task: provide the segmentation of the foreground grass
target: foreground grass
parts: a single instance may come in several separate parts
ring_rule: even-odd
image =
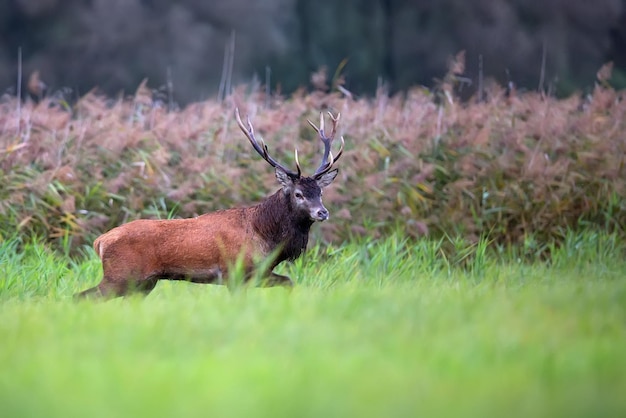
[[[511,253],[509,262],[498,262],[475,247],[469,264],[461,271],[441,250],[441,243],[422,242],[410,246],[396,236],[374,244],[350,244],[342,248],[313,248],[305,259],[281,268],[299,284],[291,293],[282,289],[243,289],[230,292],[225,288],[181,283],[161,283],[148,298],[129,298],[100,303],[71,301],[71,294],[98,282],[100,265],[92,256],[83,262],[72,262],[34,245],[18,253],[9,242],[0,247],[0,416],[96,417],[133,416],[169,417],[174,416],[409,416],[428,415],[499,416],[624,416],[626,409],[626,264],[623,260],[624,248],[610,237],[592,235],[572,238],[553,255],[552,265],[519,263]]]

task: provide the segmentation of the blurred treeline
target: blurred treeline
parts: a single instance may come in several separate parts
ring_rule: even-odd
[[[228,85],[255,80],[287,93],[307,84],[313,72],[325,66],[330,76],[345,82],[344,87],[357,94],[373,93],[381,81],[393,91],[404,90],[417,84],[432,85],[435,78],[445,74],[449,57],[462,50],[467,51],[467,93],[478,87],[479,74],[497,79],[502,85],[511,81],[524,89],[542,88],[556,93],[566,94],[578,89],[589,91],[598,68],[607,61],[615,61],[615,86],[626,86],[626,0],[306,0],[6,0],[0,1],[0,92],[16,93],[18,51],[21,47],[25,87],[30,75],[38,71],[49,92],[69,88],[76,99],[96,86],[109,95],[122,91],[132,92],[146,76],[152,88],[161,88],[175,100],[181,103],[206,99]],[[30,83],[31,94],[41,94],[42,84]],[[225,51],[234,55],[232,66],[225,65]]]

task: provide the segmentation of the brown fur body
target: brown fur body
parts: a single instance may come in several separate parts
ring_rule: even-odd
[[[124,295],[133,290],[149,293],[159,280],[185,280],[197,283],[222,284],[228,279],[228,269],[232,268],[238,257],[242,257],[246,278],[250,278],[258,261],[276,254],[267,272],[261,272],[266,278],[263,284],[269,286],[279,285],[292,286],[292,282],[288,277],[272,273],[272,269],[281,262],[298,258],[306,248],[310,228],[314,221],[310,216],[311,208],[299,208],[294,204],[291,189],[281,189],[256,206],[223,210],[187,219],[157,220],[136,220],[115,228],[100,236],[94,242],[94,249],[102,261],[103,278],[99,285],[78,294],[78,296],[98,295],[107,297]],[[316,184],[312,180],[304,177],[301,181]]]
[[[318,133],[324,146],[322,162],[312,177],[303,177],[296,157],[297,172],[288,170],[269,155],[266,146],[257,141],[250,120],[246,128],[236,110],[238,125],[254,148],[275,170],[276,177],[283,188],[255,206],[223,210],[188,219],[162,220],[136,220],[113,229],[97,238],[93,246],[102,263],[104,277],[97,286],[76,295],[80,297],[95,295],[107,297],[122,296],[131,291],[150,292],[159,280],[187,280],[192,282],[221,284],[229,279],[229,269],[242,261],[246,280],[250,279],[259,265],[267,266],[258,272],[264,279],[263,284],[269,286],[279,285],[292,286],[291,278],[273,273],[274,267],[283,261],[297,259],[306,248],[310,228],[315,221],[326,221],[329,215],[321,200],[322,190],[334,180],[338,173],[337,169],[331,170],[333,163],[341,156],[344,141],[334,160],[330,148],[339,118],[331,115],[332,125],[330,137],[324,133],[324,120],[322,114],[319,127],[309,122]],[[275,257],[267,264],[268,257]]]

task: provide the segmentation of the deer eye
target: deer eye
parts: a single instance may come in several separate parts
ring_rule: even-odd
[[[303,198],[303,194],[299,191],[296,191],[294,194],[297,199],[301,199]]]

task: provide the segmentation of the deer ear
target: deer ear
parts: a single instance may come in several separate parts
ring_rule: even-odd
[[[326,187],[332,183],[332,182],[336,177],[338,173],[338,169],[334,169],[334,170],[328,172],[322,175],[318,178],[316,178],[317,183],[321,190],[322,189]]]
[[[283,187],[287,189],[293,186],[293,181],[292,179],[285,171],[278,167],[276,167],[275,172],[276,177],[278,181]]]

